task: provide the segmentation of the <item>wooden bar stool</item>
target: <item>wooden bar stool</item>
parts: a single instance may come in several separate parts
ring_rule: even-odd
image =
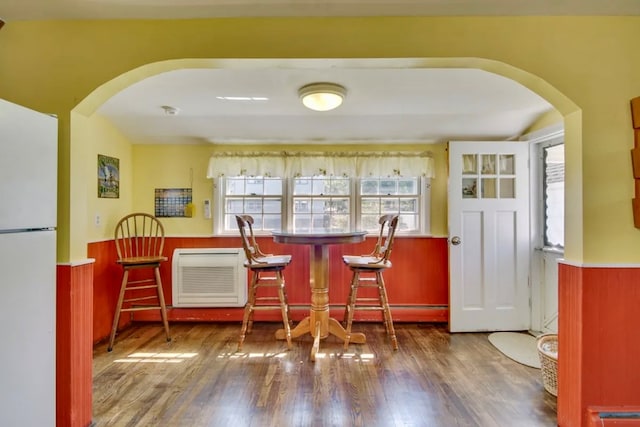
[[[157,218],[149,214],[143,213],[133,213],[122,218],[118,223],[115,230],[115,241],[118,258],[117,263],[122,265],[124,271],[119,296],[114,315],[108,350],[112,351],[121,313],[146,310],[159,310],[164,326],[167,342],[171,341],[159,268],[162,262],[167,261],[167,257],[163,256],[164,238],[164,228]],[[129,280],[129,272],[135,269],[153,269],[153,278],[134,280]]]
[[[399,215],[390,214],[379,217],[380,230],[374,250],[370,254],[360,256],[344,255],[343,260],[353,273],[344,316],[346,333],[344,347],[345,351],[349,344],[354,314],[356,310],[371,311],[382,311],[386,330],[391,339],[393,349],[397,350],[398,346],[387,296],[383,275],[383,271],[391,267],[390,256],[396,229],[398,224]],[[358,288],[377,288],[377,297],[358,297]]]
[[[280,310],[281,312],[288,349],[292,348],[291,333],[289,318],[289,310],[283,273],[284,269],[291,263],[291,255],[275,255],[262,253],[255,239],[253,228],[254,219],[248,215],[235,216],[236,218],[246,256],[245,267],[251,271],[251,279],[247,304],[245,306],[243,320],[237,351],[241,351],[246,334],[250,333],[253,325],[253,313],[257,310]],[[259,295],[258,289],[265,287],[276,287],[278,296]],[[278,301],[277,305],[272,302]]]

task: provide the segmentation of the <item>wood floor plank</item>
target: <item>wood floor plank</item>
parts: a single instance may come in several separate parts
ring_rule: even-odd
[[[235,353],[240,324],[231,323],[176,323],[171,325],[172,341],[167,344],[161,324],[139,324],[119,333],[113,351],[106,352],[106,343],[95,345],[94,353],[93,419],[95,426],[140,427],[253,427],[362,426],[373,427],[418,426],[450,427],[455,426],[556,426],[556,398],[547,393],[542,386],[539,370],[518,364],[497,351],[488,341],[486,333],[450,335],[442,324],[397,324],[395,328],[401,350],[393,352],[382,324],[360,323],[353,326],[367,335],[367,344],[351,344],[347,352],[342,349],[342,343],[332,336],[322,341],[316,363],[309,360],[312,343],[311,337],[297,337],[291,351],[286,351],[286,343],[273,339],[279,323],[257,322],[244,344],[243,352]]]

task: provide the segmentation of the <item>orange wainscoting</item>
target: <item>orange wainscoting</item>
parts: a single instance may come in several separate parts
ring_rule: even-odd
[[[448,252],[446,238],[430,238],[396,237],[392,257],[393,267],[384,273],[394,320],[399,321],[447,322],[448,318]],[[94,306],[93,339],[96,343],[108,336],[121,280],[122,270],[115,262],[117,258],[113,241],[94,242],[88,245],[88,256],[96,260],[94,270]],[[257,238],[261,249],[269,253],[287,253],[293,255],[293,263],[284,271],[293,320],[299,320],[308,314],[310,299],[309,274],[309,248],[301,245],[286,245],[275,243],[271,237]],[[342,254],[361,254],[368,253],[376,241],[370,237],[364,243],[330,246],[330,293],[331,315],[341,319],[348,292],[350,272],[343,264],[341,258]],[[165,255],[170,258],[161,268],[161,276],[168,305],[172,302],[171,259],[175,248],[241,248],[240,237],[175,238],[165,239]],[[242,321],[242,308],[169,308],[169,320],[175,321]],[[135,312],[135,320],[159,320],[159,313],[149,312]],[[276,314],[266,312],[256,315],[265,320],[279,320]],[[363,312],[363,320],[375,319],[378,313]],[[134,317],[126,317],[121,320],[121,326],[125,326]]]
[[[56,345],[56,425],[68,427],[85,427],[91,425],[92,415],[92,316],[93,294],[92,290],[93,276],[93,264],[89,262],[77,265],[57,265],[57,310]]]
[[[640,343],[640,268],[596,267],[580,267],[564,264],[559,264],[559,304],[558,395],[558,425],[567,427],[591,425],[593,414],[588,408],[593,407],[623,408],[640,406]],[[628,425],[639,421],[609,419],[598,425]]]

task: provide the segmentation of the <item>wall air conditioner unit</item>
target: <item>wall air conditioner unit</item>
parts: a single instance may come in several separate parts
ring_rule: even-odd
[[[172,273],[173,307],[240,307],[245,305],[247,300],[247,271],[243,265],[245,258],[242,248],[208,248],[186,249],[182,248],[174,250],[172,262]]]

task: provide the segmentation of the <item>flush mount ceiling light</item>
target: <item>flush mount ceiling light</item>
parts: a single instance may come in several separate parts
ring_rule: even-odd
[[[299,89],[299,95],[304,105],[308,108],[317,111],[327,111],[335,109],[341,105],[346,94],[346,88],[340,85],[332,83],[313,83],[304,86]]]

